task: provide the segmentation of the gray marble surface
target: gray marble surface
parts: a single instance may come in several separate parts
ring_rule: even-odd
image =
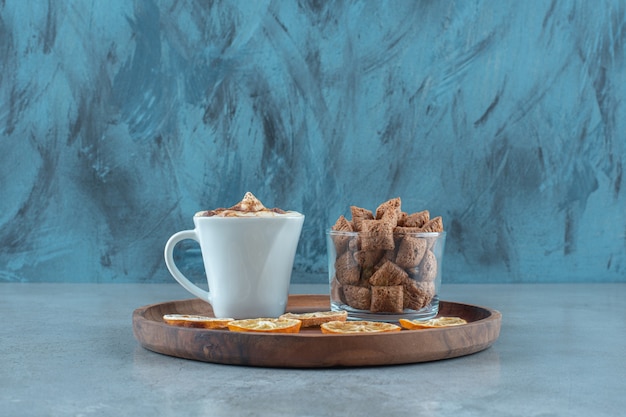
[[[141,348],[132,335],[131,314],[135,308],[148,304],[191,297],[176,284],[26,284],[8,283],[0,285],[0,416],[7,416],[331,416],[372,415],[467,416],[595,416],[620,416],[626,408],[626,322],[626,284],[444,284],[442,299],[492,307],[504,314],[500,337],[491,348],[470,356],[436,362],[385,367],[301,370],[256,368],[202,363],[157,354]],[[324,285],[293,285],[292,293],[324,293]]]

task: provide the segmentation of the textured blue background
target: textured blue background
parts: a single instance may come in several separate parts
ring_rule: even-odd
[[[325,281],[326,264],[324,230],[353,204],[373,209],[385,199],[401,196],[405,211],[428,210],[443,217],[448,234],[443,280],[451,282],[626,281],[626,225],[623,168],[626,157],[626,1],[231,1],[227,2],[134,0],[68,1],[1,0],[0,5],[0,281],[172,282],[161,258],[165,240],[176,231],[193,227],[191,217],[196,210],[232,205],[250,190],[267,205],[302,211],[307,217],[296,260],[294,281]],[[198,250],[189,244],[178,253],[192,275],[200,273]]]

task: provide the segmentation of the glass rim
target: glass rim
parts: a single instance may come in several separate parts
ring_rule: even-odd
[[[421,237],[437,237],[446,236],[446,231],[438,232],[419,232],[401,231],[395,232],[394,230],[393,235],[405,235]],[[366,232],[352,231],[342,231],[327,229],[325,234],[332,236],[350,236],[355,237],[361,234],[366,234]]]

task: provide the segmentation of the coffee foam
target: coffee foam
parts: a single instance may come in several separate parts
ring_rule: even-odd
[[[295,211],[287,211],[277,208],[266,208],[252,193],[247,192],[239,203],[229,208],[220,208],[212,210],[196,212],[195,217],[261,217],[265,218],[272,217],[301,216],[302,214]]]

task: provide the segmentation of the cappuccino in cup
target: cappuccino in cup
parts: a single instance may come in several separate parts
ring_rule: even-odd
[[[193,218],[195,229],[175,233],[166,243],[164,253],[166,265],[173,277],[189,292],[211,304],[215,317],[230,317],[236,319],[266,317],[277,317],[285,312],[294,259],[305,216],[295,211],[286,211],[276,208],[267,208],[249,191],[240,202],[231,207],[197,212]],[[196,240],[200,246],[208,284],[208,291],[201,289],[184,276],[176,265],[173,256],[173,250],[177,243],[187,239]]]

